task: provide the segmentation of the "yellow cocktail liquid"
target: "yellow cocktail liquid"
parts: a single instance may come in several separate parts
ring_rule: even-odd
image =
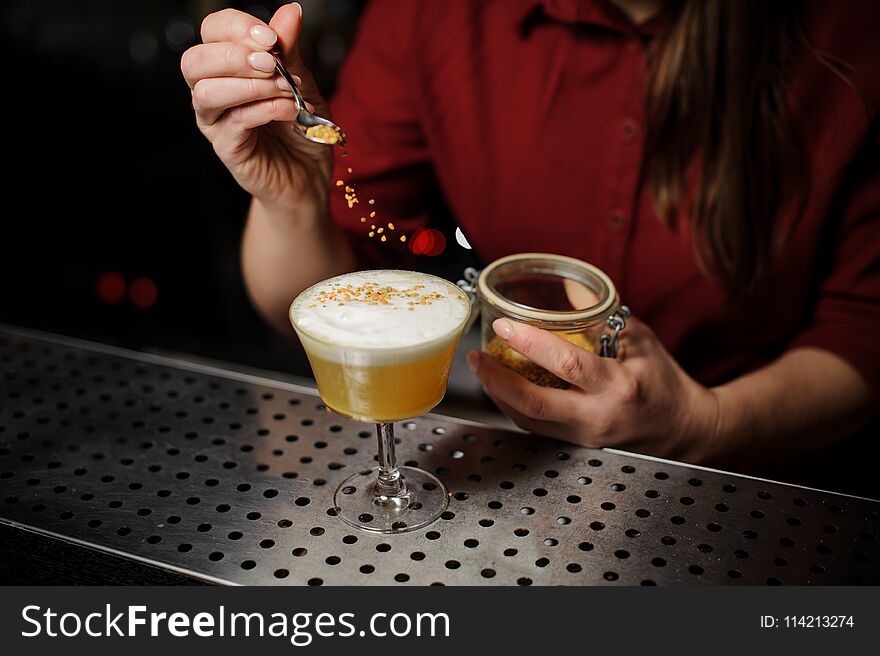
[[[411,360],[402,363],[371,366],[346,364],[322,359],[307,351],[320,396],[327,407],[339,414],[362,421],[377,423],[394,422],[412,418],[428,412],[442,399],[445,392],[453,355],[458,343],[457,339],[451,341],[448,347],[430,353],[423,358]]]

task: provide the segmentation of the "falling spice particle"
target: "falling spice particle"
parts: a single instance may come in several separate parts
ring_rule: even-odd
[[[335,184],[338,187],[344,187],[344,197],[348,205],[349,209],[353,209],[356,204],[360,202],[353,184],[348,183],[343,179],[338,179]],[[387,242],[387,235],[382,235],[386,228],[380,227],[373,223],[370,227],[367,237],[372,238],[380,234],[379,240],[383,242]],[[392,222],[388,222],[387,225],[387,230],[394,231],[395,227]],[[366,224],[368,220],[366,216],[359,216],[359,222]],[[375,218],[378,212],[374,210],[368,213],[370,218]],[[399,238],[400,243],[405,243],[408,238],[404,235]],[[353,173],[353,167],[345,167],[349,174]],[[371,198],[367,201],[371,205],[375,205],[375,199]],[[343,150],[342,153],[343,158],[347,156],[347,151]]]

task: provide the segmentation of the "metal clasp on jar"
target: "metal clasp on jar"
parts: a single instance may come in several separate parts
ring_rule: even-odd
[[[600,339],[600,350],[599,354],[601,357],[614,358],[618,357],[619,345],[619,334],[626,326],[626,319],[630,317],[631,313],[629,307],[622,304],[615,313],[608,317],[606,324],[611,332],[602,335]]]

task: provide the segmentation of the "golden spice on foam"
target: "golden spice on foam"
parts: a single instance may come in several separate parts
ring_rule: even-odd
[[[431,305],[433,301],[442,299],[446,296],[438,292],[431,292],[424,294],[419,291],[426,286],[418,284],[401,290],[388,286],[380,286],[369,282],[356,287],[346,286],[335,286],[329,290],[322,290],[315,295],[313,300],[323,305],[334,302],[361,303],[372,305],[380,304],[385,305],[392,304],[398,300],[402,300],[409,306],[416,304]]]

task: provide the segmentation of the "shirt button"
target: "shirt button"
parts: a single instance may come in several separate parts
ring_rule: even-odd
[[[636,123],[630,120],[623,121],[621,132],[623,142],[627,144],[633,143],[637,139],[638,129]]]
[[[625,221],[624,217],[620,212],[616,212],[611,215],[611,223],[614,228],[619,230],[624,227]]]

